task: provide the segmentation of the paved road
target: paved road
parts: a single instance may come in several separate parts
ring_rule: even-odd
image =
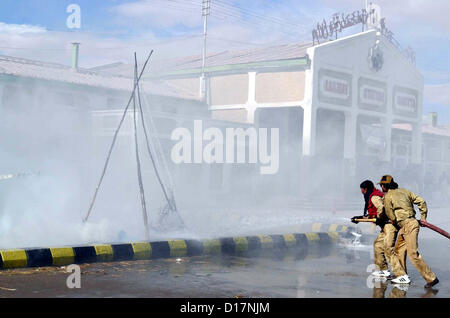
[[[301,251],[276,256],[272,254],[255,257],[225,257],[217,258],[205,257],[81,265],[81,289],[67,289],[66,280],[69,274],[65,272],[65,268],[46,268],[0,271],[0,297],[201,297],[359,297],[450,297],[450,244],[447,239],[421,239],[420,246],[424,257],[441,280],[434,291],[427,292],[423,289],[424,281],[410,264],[409,271],[413,281],[407,292],[394,288],[389,284],[381,284],[372,289],[367,286],[367,266],[372,263],[370,246],[361,246],[356,249],[349,249],[336,246],[327,250],[310,250],[308,254]]]

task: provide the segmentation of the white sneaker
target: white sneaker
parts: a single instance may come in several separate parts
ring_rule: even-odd
[[[371,275],[377,277],[387,277],[391,275],[392,274],[388,271],[386,270],[382,270],[380,271],[375,271],[374,273],[373,271]]]
[[[409,276],[407,275],[403,275],[401,276],[400,276],[392,280],[391,282],[397,284],[409,284],[411,282]]]

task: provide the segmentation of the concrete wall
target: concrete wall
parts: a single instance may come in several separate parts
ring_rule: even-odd
[[[214,77],[210,78],[210,105],[223,105],[244,104],[248,101],[249,78],[248,74],[238,74],[236,75],[231,75]]]
[[[256,101],[259,103],[268,103],[300,101],[304,98],[305,84],[305,72],[278,72],[276,73],[258,73],[256,79]]]
[[[245,109],[232,109],[230,110],[218,110],[212,111],[212,118],[214,119],[223,120],[241,123],[246,123],[247,121],[247,110]]]
[[[196,77],[197,78],[194,78],[172,79],[167,80],[168,85],[172,85],[178,89],[182,91],[185,91],[189,93],[189,94],[193,94],[198,95],[200,92],[200,79]]]

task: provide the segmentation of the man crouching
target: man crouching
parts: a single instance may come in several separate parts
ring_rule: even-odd
[[[374,260],[375,264],[379,269],[371,274],[374,276],[379,277],[393,278],[393,276],[388,269],[388,263],[392,269],[391,260],[393,251],[389,249],[386,249],[386,241],[395,241],[397,236],[398,230],[386,216],[384,212],[384,205],[383,201],[384,193],[374,187],[374,182],[367,180],[361,183],[360,187],[366,203],[364,211],[364,218],[373,219],[377,220],[376,224],[380,226],[381,230],[374,243]]]

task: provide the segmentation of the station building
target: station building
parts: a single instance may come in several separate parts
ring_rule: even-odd
[[[407,165],[420,166],[423,162],[422,146],[423,142],[422,123],[424,78],[420,72],[393,43],[375,30],[371,30],[317,45],[311,43],[282,45],[272,47],[207,55],[206,64],[206,84],[203,90],[201,60],[198,56],[170,61],[154,71],[151,77],[193,94],[198,93],[201,100],[205,101],[214,118],[250,124],[260,127],[276,127],[280,129],[282,154],[280,174],[272,178],[264,177],[271,183],[289,184],[294,193],[305,184],[308,189],[327,181],[330,187],[342,190],[350,179],[352,185],[364,175],[373,177],[390,172],[398,166],[399,159],[406,160]],[[408,129],[396,129],[407,125]]]

